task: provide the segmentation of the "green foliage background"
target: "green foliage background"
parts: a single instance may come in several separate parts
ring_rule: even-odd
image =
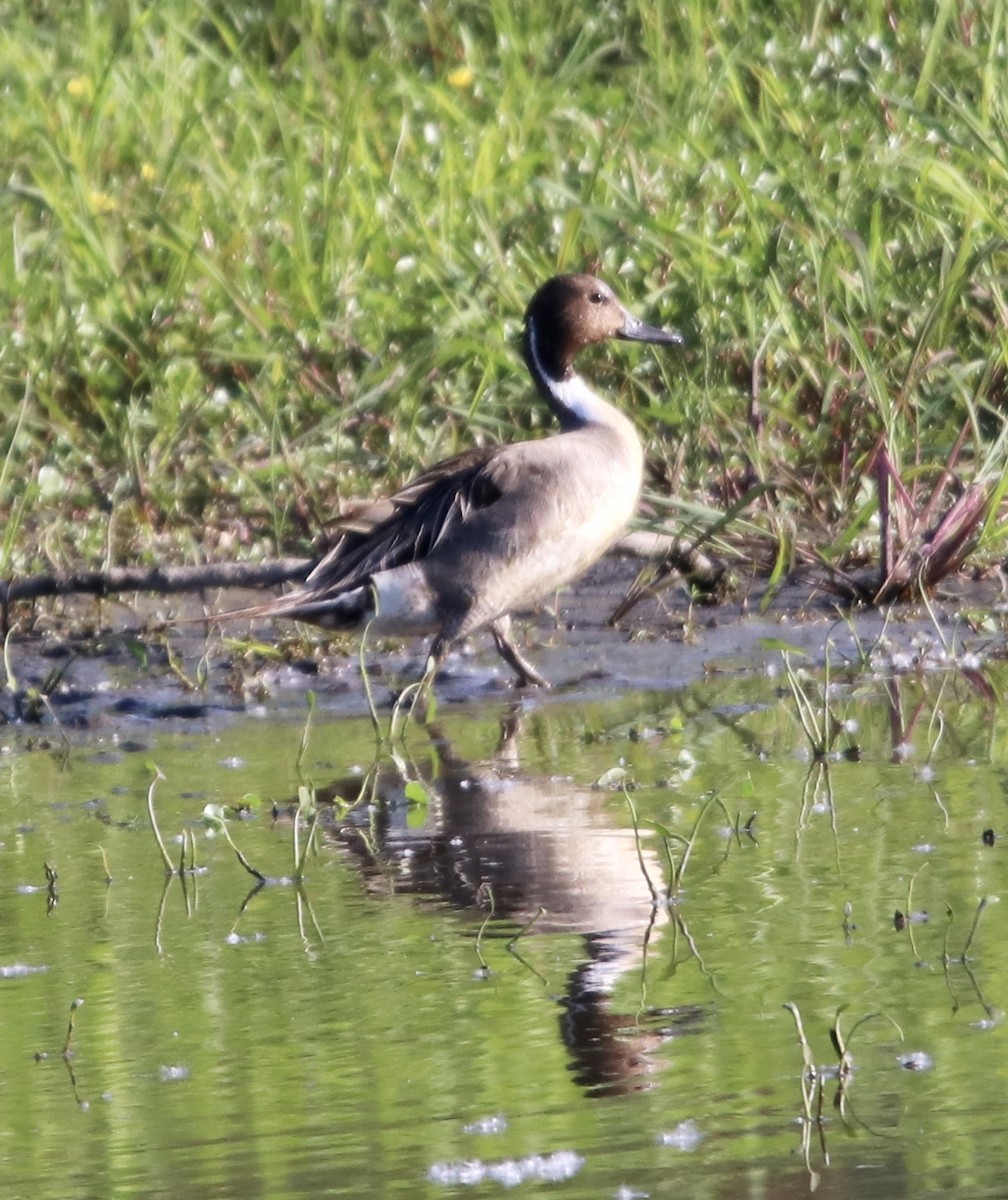
[[[1005,3],[942,2],[924,5],[641,0],[625,4],[341,2],[15,3],[0,1],[1,187],[0,194],[0,501],[7,516],[0,560],[6,571],[73,562],[302,550],[346,496],[393,484],[431,458],[543,422],[514,350],[522,312],[534,287],[556,269],[596,269],[644,316],[683,327],[691,341],[686,356],[607,350],[588,369],[636,415],[650,445],[655,491],[723,506],[753,477],[775,486],[770,531],[811,519],[844,547],[873,512],[860,471],[882,432],[902,472],[934,474],[967,423],[966,472],[1002,474],[1001,412],[1005,382],[1008,147],[1005,94]]]

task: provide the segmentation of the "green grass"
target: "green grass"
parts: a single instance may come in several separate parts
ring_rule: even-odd
[[[300,551],[335,513],[340,499],[392,485],[436,456],[545,424],[515,350],[521,315],[533,288],[556,269],[598,270],[642,316],[683,327],[691,349],[678,357],[625,348],[602,352],[587,368],[636,418],[648,441],[657,493],[723,510],[755,479],[771,486],[753,519],[771,540],[810,536],[840,563],[870,544],[878,501],[864,471],[880,437],[902,478],[932,487],[964,424],[970,427],[955,473],[1000,482],[1005,472],[1003,413],[1008,377],[1008,111],[1004,93],[1008,4],[941,1],[901,17],[894,6],[650,0],[621,4],[283,2],[0,2],[1,158],[6,183],[0,192],[0,509],[9,514],[0,548],[3,574],[54,565]],[[982,550],[1003,553],[999,522],[987,520]]]

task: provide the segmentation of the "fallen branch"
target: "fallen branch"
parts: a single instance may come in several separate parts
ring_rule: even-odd
[[[148,592],[161,595],[198,591],[209,588],[260,588],[304,579],[314,562],[308,559],[283,558],[259,563],[212,563],[182,566],[128,567],[111,567],[107,569],[44,573],[19,579],[0,580],[0,605],[3,627],[7,628],[9,607],[14,602],[58,595],[87,594],[102,597],[125,592]]]

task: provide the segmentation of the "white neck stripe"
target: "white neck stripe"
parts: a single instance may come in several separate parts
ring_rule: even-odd
[[[543,365],[537,346],[537,337],[534,318],[527,321],[527,343],[532,367],[537,380],[544,389],[562,424],[587,424],[604,419],[604,412],[610,408],[607,402],[594,393],[582,377],[573,371],[566,379],[556,379],[547,372]]]
[[[608,404],[593,392],[584,379],[575,372],[570,378],[553,384],[553,394],[557,405],[568,413],[580,423],[591,423],[597,421],[601,415],[599,406],[604,405],[608,408]]]

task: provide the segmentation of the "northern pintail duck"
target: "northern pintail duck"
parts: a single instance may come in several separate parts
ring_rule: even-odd
[[[501,658],[514,670],[519,686],[547,684],[511,639],[510,612],[531,607],[583,572],[611,546],[634,513],[642,481],[643,447],[631,420],[594,392],[574,368],[574,359],[583,348],[609,338],[677,345],[683,342],[678,332],[648,326],[628,312],[606,284],[584,273],[553,277],[535,293],[524,316],[524,360],[539,390],[560,424],[560,432],[543,439],[472,449],[432,467],[389,498],[370,503],[339,523],[337,540],[297,590],[242,614],[293,618],[336,630],[364,630],[396,636],[432,636],[425,678],[431,678],[453,646],[472,632],[489,627]]]

